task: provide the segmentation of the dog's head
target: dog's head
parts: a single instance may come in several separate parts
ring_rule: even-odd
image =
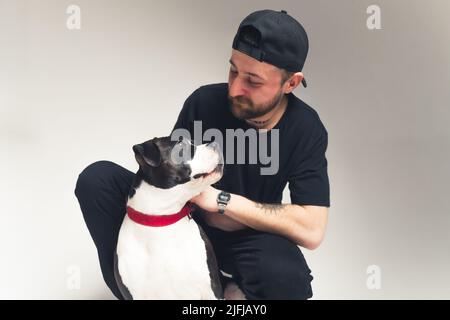
[[[149,184],[162,189],[169,189],[179,185],[185,184],[189,187],[200,190],[218,181],[222,177],[223,171],[223,156],[219,146],[216,142],[195,146],[190,140],[183,138],[177,141],[172,141],[170,137],[161,137],[152,139],[140,144],[133,145],[133,149],[139,168],[137,175]]]

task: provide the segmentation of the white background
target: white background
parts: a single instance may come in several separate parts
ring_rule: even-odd
[[[96,253],[73,192],[78,174],[90,163],[103,159],[113,161],[133,171],[137,169],[130,146],[156,136],[168,135],[187,96],[200,85],[226,81],[232,39],[241,20],[252,11],[266,8],[286,10],[304,25],[310,40],[310,51],[304,72],[308,80],[308,89],[299,88],[294,93],[318,112],[329,133],[328,159],[331,188],[331,205],[326,239],[316,251],[303,250],[314,275],[314,299],[441,299],[450,297],[450,261],[449,252],[450,202],[448,182],[450,177],[450,90],[450,1],[316,1],[108,1],[104,0],[48,1],[0,0],[0,299],[114,299],[102,279]],[[66,9],[71,3],[81,7],[81,30],[68,31]],[[371,4],[380,5],[382,30],[368,30],[366,8]],[[369,290],[366,284],[370,264],[381,268],[381,289]],[[68,285],[76,274],[70,266],[80,271],[80,288],[72,288]]]

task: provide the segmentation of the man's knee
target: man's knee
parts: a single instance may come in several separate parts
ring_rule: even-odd
[[[79,175],[76,183],[75,194],[79,202],[82,213],[90,231],[95,232],[92,228],[97,229],[100,225],[104,227],[106,223],[118,224],[122,221],[125,203],[125,199],[126,195],[122,194],[128,187],[120,186],[116,176],[123,174],[120,172],[125,169],[114,163],[109,161],[101,160],[93,163],[87,166]]]
[[[312,297],[311,283],[312,279],[311,272],[299,248],[292,242],[280,236],[270,235],[263,242],[261,249],[259,258],[249,288],[253,293],[255,299],[307,299]]]
[[[118,165],[110,161],[103,160],[97,161],[87,166],[79,175],[76,184],[75,190],[75,194],[78,198],[85,195],[92,195],[92,193],[97,191],[113,172],[117,167]]]

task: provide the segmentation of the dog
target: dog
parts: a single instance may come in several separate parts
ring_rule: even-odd
[[[182,138],[173,142],[170,137],[160,137],[133,146],[134,155],[139,166],[127,199],[127,213],[120,228],[114,263],[114,274],[120,291],[125,299],[191,300],[210,300],[223,299],[223,291],[220,280],[218,264],[211,244],[203,230],[190,216],[191,207],[188,201],[222,178],[223,170],[223,156],[219,145],[215,142],[194,146],[189,139]]]

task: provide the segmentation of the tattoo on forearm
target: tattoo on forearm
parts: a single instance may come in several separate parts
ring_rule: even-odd
[[[285,207],[285,205],[281,204],[271,204],[259,203],[255,203],[257,208],[264,210],[265,213],[268,214],[277,214],[282,211]]]

